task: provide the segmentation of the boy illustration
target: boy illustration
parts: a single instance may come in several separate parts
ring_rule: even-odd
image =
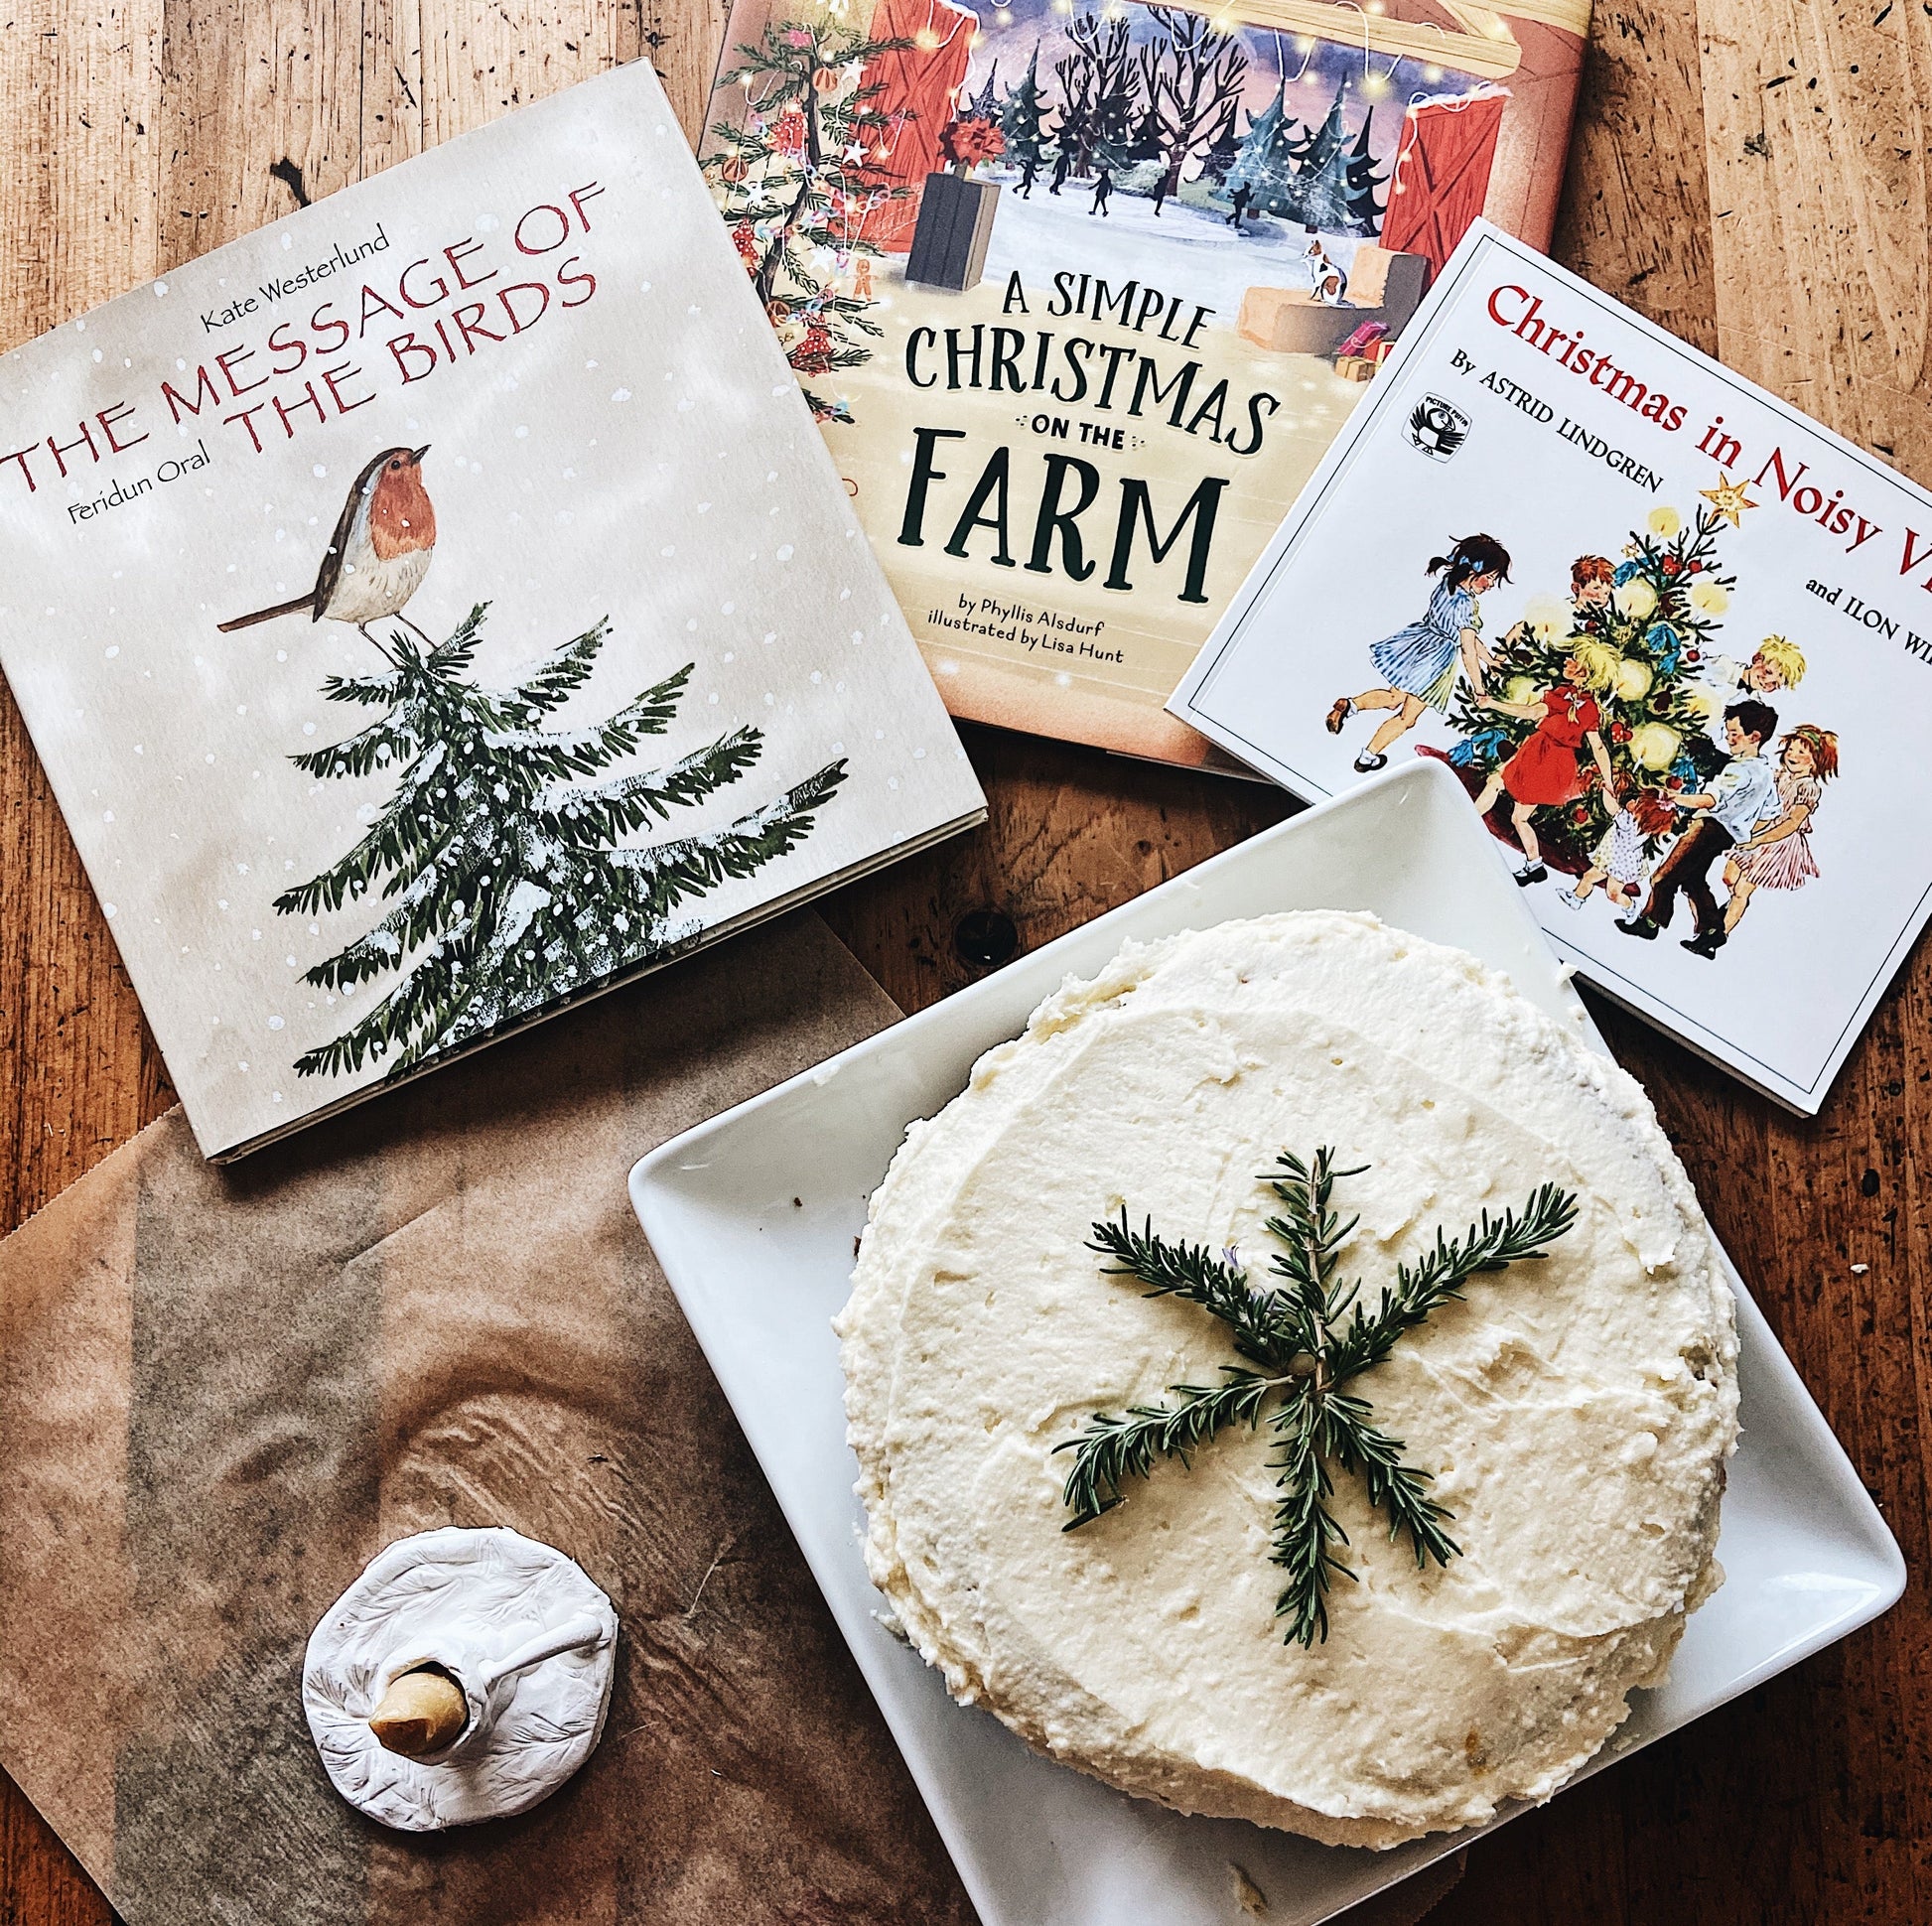
[[[1747,663],[1725,656],[1713,657],[1709,662],[1707,680],[1725,699],[1767,698],[1798,686],[1806,671],[1806,660],[1800,648],[1779,634],[1767,635]]]
[[[1726,941],[1724,919],[1709,883],[1709,871],[1735,846],[1748,841],[1759,823],[1780,813],[1775,770],[1760,752],[1777,730],[1777,714],[1759,699],[1747,698],[1725,709],[1724,734],[1731,758],[1702,793],[1669,798],[1676,809],[1695,818],[1660,863],[1641,915],[1615,925],[1626,935],[1652,941],[1671,922],[1680,893],[1691,900],[1696,933],[1681,946],[1706,960],[1714,958]]]

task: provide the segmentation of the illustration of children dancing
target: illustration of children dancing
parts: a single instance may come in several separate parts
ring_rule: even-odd
[[[1427,573],[1440,576],[1423,619],[1370,646],[1370,657],[1385,683],[1355,697],[1337,697],[1324,720],[1328,734],[1339,734],[1345,722],[1358,711],[1390,711],[1352,764],[1359,773],[1386,767],[1388,748],[1418,723],[1429,707],[1447,713],[1459,673],[1466,676],[1479,697],[1492,656],[1481,640],[1478,597],[1509,579],[1510,557],[1501,544],[1484,533],[1456,540],[1448,555],[1431,559]]]
[[[1563,666],[1564,684],[1543,691],[1534,701],[1514,702],[1491,696],[1480,697],[1481,708],[1535,722],[1536,727],[1511,757],[1494,770],[1476,800],[1477,814],[1485,816],[1505,790],[1513,800],[1511,819],[1526,860],[1514,877],[1523,888],[1547,878],[1533,819],[1537,808],[1564,805],[1583,795],[1587,787],[1581,752],[1587,748],[1607,795],[1614,793],[1615,783],[1608,753],[1600,732],[1602,717],[1596,697],[1610,687],[1620,655],[1616,649],[1599,641],[1581,639]]]
[[[1779,813],[1761,826],[1731,854],[1723,874],[1728,894],[1723,923],[1726,936],[1733,931],[1757,889],[1797,890],[1821,873],[1810,846],[1810,830],[1825,783],[1839,773],[1839,760],[1836,734],[1806,723],[1783,737],[1775,784]]]

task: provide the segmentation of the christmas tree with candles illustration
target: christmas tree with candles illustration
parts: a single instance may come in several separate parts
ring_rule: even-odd
[[[1725,753],[1711,732],[1725,700],[1708,666],[1735,577],[1722,571],[1716,550],[1725,515],[1702,506],[1689,523],[1670,507],[1658,507],[1641,530],[1632,531],[1616,563],[1596,557],[1597,587],[1585,581],[1569,603],[1540,601],[1496,643],[1485,691],[1515,705],[1533,705],[1543,691],[1567,686],[1566,664],[1576,663],[1598,708],[1601,735],[1616,787],[1608,792],[1593,778],[1573,801],[1539,811],[1538,832],[1550,863],[1579,875],[1620,806],[1630,804],[1653,857],[1681,826],[1671,798],[1698,790],[1725,764]],[[1492,708],[1464,685],[1450,719],[1465,738],[1448,756],[1473,789],[1511,758],[1536,729],[1534,720]],[[1500,803],[1492,827],[1506,836]]]

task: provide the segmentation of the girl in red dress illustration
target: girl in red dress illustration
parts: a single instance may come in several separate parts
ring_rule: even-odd
[[[1475,802],[1479,814],[1485,817],[1505,790],[1512,799],[1512,822],[1526,859],[1514,878],[1524,888],[1547,878],[1532,817],[1538,808],[1567,804],[1584,794],[1587,783],[1582,752],[1587,750],[1606,794],[1614,794],[1615,784],[1608,754],[1600,733],[1602,718],[1596,694],[1608,687],[1617,652],[1598,642],[1584,640],[1564,663],[1564,682],[1529,701],[1513,702],[1493,695],[1480,698],[1482,707],[1536,723],[1537,727],[1512,757],[1493,772]]]

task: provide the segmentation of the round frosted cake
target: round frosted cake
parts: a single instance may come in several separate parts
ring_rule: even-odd
[[[873,1203],[840,1332],[872,1574],[909,1638],[961,1702],[984,1706],[1035,1746],[1126,1791],[1192,1813],[1241,1818],[1332,1843],[1380,1847],[1488,1820],[1506,1799],[1545,1799],[1593,1756],[1627,1714],[1630,1691],[1660,1683],[1690,1613],[1723,1582],[1713,1554],[1737,1403],[1733,1302],[1691,1185],[1638,1084],[1474,959],[1356,914],[1304,912],[1231,923],[1125,950],[1094,981],[1066,984],[936,1118],[912,1126]],[[1149,1444],[1140,1459],[1089,1455],[1109,1426]],[[1323,1172],[1333,1195],[1324,1220],[1307,1183]],[[1161,1424],[1186,1404],[1198,1431]]]

